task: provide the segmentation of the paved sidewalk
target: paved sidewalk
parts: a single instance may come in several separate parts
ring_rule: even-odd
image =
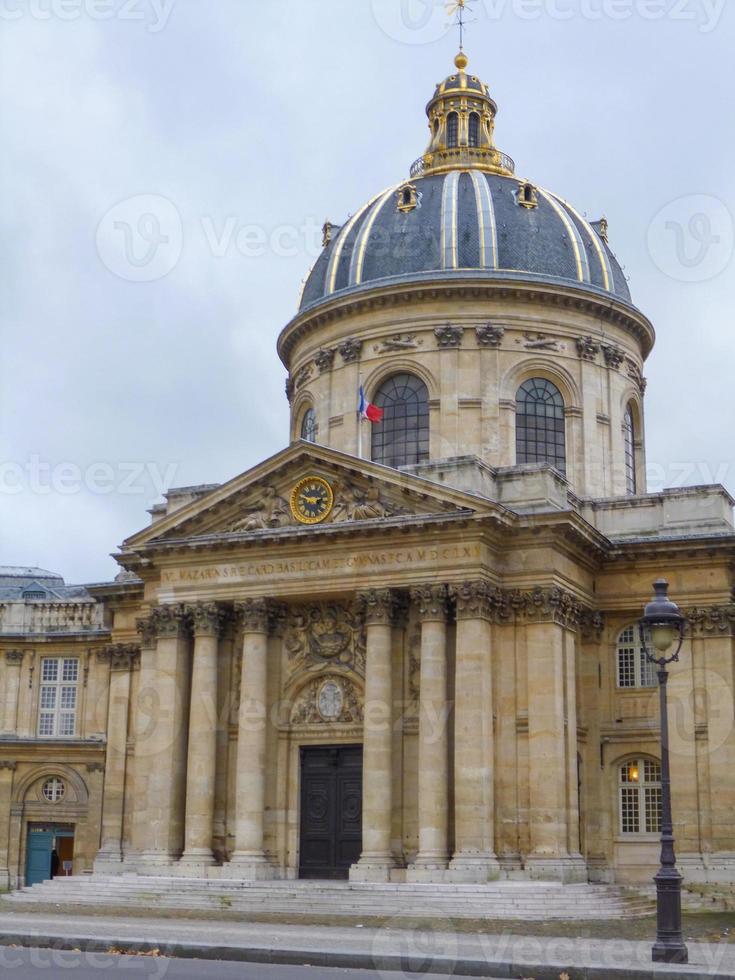
[[[381,929],[230,923],[190,920],[176,920],[13,912],[0,913],[0,946],[16,945],[89,951],[160,949],[162,956],[377,970],[379,978],[415,973],[422,977],[436,974],[556,980],[566,971],[571,980],[677,980],[735,980],[735,945],[691,943],[689,966],[664,966],[650,964],[650,944],[620,940],[606,941],[509,935],[462,934],[394,928]]]

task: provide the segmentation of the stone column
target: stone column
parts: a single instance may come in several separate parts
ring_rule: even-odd
[[[213,865],[215,861],[212,848],[217,760],[218,685],[218,647],[224,621],[223,611],[214,603],[202,603],[191,608],[194,636],[194,645],[190,703],[185,826],[185,849],[181,861],[197,865]]]
[[[13,774],[16,768],[16,763],[9,761],[0,761],[0,891],[10,889],[10,857],[9,853],[10,837],[10,814],[12,795]]]
[[[419,850],[414,865],[407,870],[407,878],[411,881],[444,881],[448,860],[448,742],[449,706],[447,698],[447,625],[448,605],[447,588],[443,584],[412,589],[411,596],[421,620],[421,660],[420,671],[418,808]]]
[[[144,648],[143,653],[140,689],[136,709],[136,766],[143,759],[146,773],[145,803],[139,817],[139,857],[144,864],[172,864],[182,853],[185,798],[187,697],[189,666],[189,613],[183,605],[177,604],[157,607],[152,612],[149,625],[156,637],[156,646]]]
[[[264,850],[264,814],[266,783],[268,706],[267,701],[267,659],[270,605],[268,600],[255,598],[236,604],[236,612],[241,618],[243,637],[241,687],[238,726],[236,809],[236,848],[229,867],[232,875],[253,880],[268,879],[275,877],[275,870],[266,858]]]
[[[101,848],[95,863],[95,870],[104,870],[97,865],[112,863],[119,864],[123,858],[122,847],[126,774],[128,727],[132,666],[141,654],[138,645],[125,645],[119,644],[99,652],[98,662],[110,664],[109,695],[106,730],[107,744],[104,781],[101,842]]]
[[[17,735],[18,710],[20,691],[21,670],[24,657],[23,651],[8,651],[5,655],[5,697],[3,729],[7,734]]]
[[[582,610],[570,594],[551,588],[520,594],[515,603],[519,623],[526,631],[528,664],[529,760],[529,813],[531,852],[524,863],[532,878],[571,882],[587,880],[586,866],[579,853],[569,854],[570,837],[578,841],[577,827],[572,832],[571,823],[578,820],[578,797],[576,757],[576,694],[573,662],[569,658],[565,627],[574,628]]]
[[[494,745],[492,663],[492,620],[495,603],[495,592],[486,581],[466,582],[450,591],[456,602],[457,620],[455,690],[454,759],[455,852],[450,867],[452,880],[482,883],[498,877],[499,867],[494,848],[495,803],[494,798]]]
[[[366,671],[363,746],[363,774],[362,853],[359,863],[350,870],[350,880],[381,882],[389,881],[391,869],[396,866],[391,843],[392,834],[393,774],[392,756],[393,728],[392,652],[393,624],[397,608],[396,598],[390,589],[368,591],[359,596],[365,611],[366,635]]]

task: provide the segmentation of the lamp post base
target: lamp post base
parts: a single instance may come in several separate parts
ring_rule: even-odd
[[[656,963],[679,964],[687,964],[689,961],[689,954],[686,946],[670,946],[657,944],[654,945],[652,953],[652,961]]]
[[[661,868],[655,878],[657,894],[657,934],[652,955],[653,962],[676,964],[688,964],[688,949],[684,942],[682,928],[681,895],[682,877],[673,865],[673,853],[671,856],[672,864]]]

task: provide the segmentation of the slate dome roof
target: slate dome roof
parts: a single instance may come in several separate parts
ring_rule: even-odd
[[[430,138],[425,154],[411,167],[411,177],[376,196],[339,227],[325,224],[325,248],[308,277],[302,295],[300,312],[305,312],[335,297],[384,285],[463,278],[512,279],[572,286],[632,303],[625,275],[607,243],[607,221],[589,222],[570,203],[516,176],[514,160],[496,147],[494,136],[498,107],[487,85],[468,69],[469,58],[462,49],[455,59],[455,71],[437,85],[426,109]]]
[[[301,312],[341,294],[380,285],[464,276],[559,283],[608,294],[630,304],[631,296],[626,277],[607,243],[601,222],[590,223],[575,208],[552,193],[536,187],[538,206],[530,208],[519,205],[519,190],[526,182],[514,176],[474,169],[457,169],[423,176],[398,184],[372,199],[339,229],[333,229],[333,236],[313,268],[303,289]],[[416,208],[406,212],[399,209],[399,192],[409,185],[416,188]]]

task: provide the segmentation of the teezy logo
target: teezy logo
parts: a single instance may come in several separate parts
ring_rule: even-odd
[[[176,266],[183,250],[183,226],[180,214],[172,202],[162,196],[152,195],[138,195],[117,204],[105,214],[97,229],[97,249],[102,261],[111,272],[122,279],[133,282],[150,282],[165,278]]]

